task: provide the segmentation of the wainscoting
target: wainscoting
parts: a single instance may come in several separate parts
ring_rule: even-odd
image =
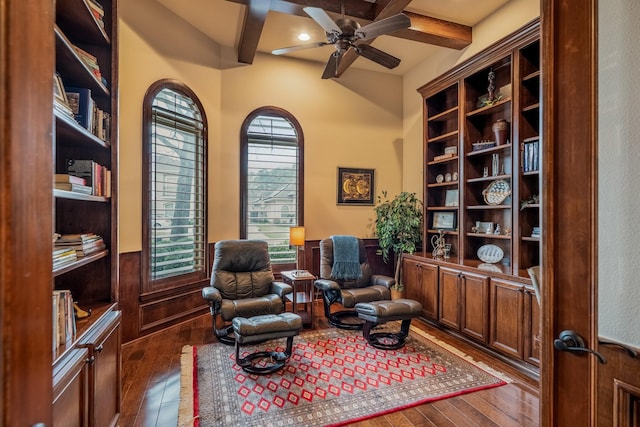
[[[120,272],[119,306],[122,311],[122,323],[123,343],[128,342],[194,318],[207,312],[208,307],[201,296],[201,289],[209,284],[208,279],[197,283],[183,284],[172,288],[150,293],[142,293],[141,251],[121,253],[119,262]],[[300,261],[300,267],[318,275],[320,263],[319,240],[311,240],[306,242],[304,248],[299,250]],[[364,239],[369,261],[375,273],[393,276],[394,260],[384,263],[382,256],[377,254],[379,247],[376,239]],[[279,270],[296,268],[292,265],[273,265],[275,277],[279,280]],[[208,269],[213,265],[214,243],[210,243]]]

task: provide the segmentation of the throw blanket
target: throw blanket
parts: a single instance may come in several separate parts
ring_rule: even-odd
[[[359,257],[359,242],[357,238],[352,236],[346,236],[336,235],[331,237],[333,244],[333,263],[331,275],[333,279],[344,280],[353,280],[362,277],[362,272],[360,268]]]

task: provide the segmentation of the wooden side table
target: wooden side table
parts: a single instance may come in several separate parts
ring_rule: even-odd
[[[304,325],[312,325],[313,321],[313,315],[314,283],[316,276],[305,270],[292,270],[290,271],[282,271],[281,274],[284,282],[290,284],[293,288],[293,293],[286,295],[286,299],[292,303],[292,312],[301,316]]]

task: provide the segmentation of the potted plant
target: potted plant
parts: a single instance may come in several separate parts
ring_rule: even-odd
[[[402,292],[404,287],[401,278],[402,253],[414,253],[422,241],[423,217],[423,206],[421,201],[417,198],[415,193],[403,192],[395,196],[392,200],[388,200],[386,191],[383,191],[381,196],[377,196],[377,203],[374,209],[376,214],[375,225],[375,230],[384,260],[387,263],[391,250],[396,255],[397,259],[394,271],[394,275],[396,283],[394,290]]]

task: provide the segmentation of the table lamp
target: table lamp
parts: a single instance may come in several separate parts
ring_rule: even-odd
[[[290,233],[289,238],[290,242],[290,246],[296,246],[296,275],[300,274],[299,261],[298,251],[300,247],[304,248],[305,240],[305,230],[303,226],[297,226],[293,227],[290,227]]]

